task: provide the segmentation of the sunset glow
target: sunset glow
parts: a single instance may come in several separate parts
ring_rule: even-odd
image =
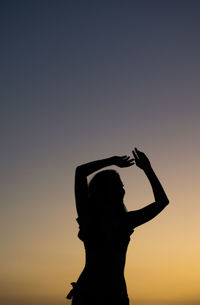
[[[136,229],[131,238],[127,256],[125,274],[130,301],[130,305],[200,305],[200,252],[199,197],[200,147],[199,134],[200,92],[199,88],[200,76],[200,42],[199,37],[200,21],[199,16],[200,6],[198,1],[103,1],[62,1],[2,1],[1,6],[2,61],[1,78],[2,127],[1,132],[1,216],[1,249],[0,300],[2,305],[57,305],[72,304],[64,298],[71,288],[70,283],[76,281],[85,263],[83,243],[77,238],[78,228],[74,197],[74,171],[77,165],[91,161],[116,155],[131,154],[132,148],[137,147],[146,153],[171,202],[162,213],[150,222]],[[128,211],[138,209],[154,201],[150,185],[142,170],[135,166],[125,169],[114,168],[119,172],[126,191],[124,201]]]

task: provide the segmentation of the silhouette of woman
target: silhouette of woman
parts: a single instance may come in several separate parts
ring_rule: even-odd
[[[168,205],[169,201],[159,181],[152,168],[149,160],[144,153],[135,148],[132,159],[128,156],[116,156],[109,158],[88,163],[77,167],[75,175],[75,191],[76,205],[78,216],[77,220],[80,229],[78,235],[79,238],[84,244],[86,255],[85,266],[76,283],[71,283],[73,288],[67,296],[68,300],[72,298],[72,305],[129,305],[129,300],[124,275],[124,271],[127,248],[130,240],[130,236],[133,232],[135,227],[139,226],[150,220],[162,211]],[[141,209],[132,211],[127,211],[123,202],[123,198],[125,193],[122,182],[118,173],[113,170],[104,170],[97,173],[92,179],[88,185],[87,180],[87,176],[105,167],[113,165],[120,167],[120,168],[132,166],[134,164],[143,170],[150,182],[153,192],[155,198],[154,202]]]

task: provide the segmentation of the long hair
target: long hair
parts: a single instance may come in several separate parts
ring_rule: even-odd
[[[109,213],[121,215],[127,212],[126,208],[123,202],[124,191],[122,182],[118,173],[114,170],[104,170],[97,173],[91,180],[88,187],[89,194],[89,198],[90,210],[96,213],[105,214]]]

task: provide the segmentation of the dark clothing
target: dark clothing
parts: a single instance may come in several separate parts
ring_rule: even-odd
[[[127,213],[122,214],[124,215],[100,218],[95,219],[91,217],[77,218],[80,228],[78,236],[84,243],[86,258],[85,266],[82,272],[74,286],[73,290],[68,294],[67,298],[73,297],[72,305],[128,305],[129,303],[124,275],[124,271],[127,248],[130,240],[130,236],[133,232],[133,226],[128,222]]]

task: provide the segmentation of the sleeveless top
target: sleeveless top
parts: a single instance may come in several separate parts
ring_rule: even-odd
[[[82,217],[79,216],[76,220],[78,222],[79,226],[78,238],[83,242],[86,249],[105,248],[103,247],[110,248],[114,248],[120,250],[125,250],[129,243],[130,239],[130,235],[134,232],[134,228],[132,224],[128,222],[127,211],[124,215],[108,217],[103,217],[103,219],[86,216]]]
[[[78,222],[79,226],[78,238],[83,242],[86,252],[86,263],[87,261],[87,256],[90,256],[90,253],[96,253],[100,258],[102,253],[104,258],[105,259],[110,255],[108,261],[112,261],[112,254],[115,261],[115,254],[117,253],[118,257],[122,257],[123,262],[121,267],[123,271],[125,263],[126,252],[130,239],[131,234],[134,232],[134,227],[129,223],[127,215],[129,214],[127,212],[122,216],[105,217],[101,220],[98,216],[96,219],[88,216],[80,217],[80,216],[75,220]],[[76,287],[79,281],[78,279],[77,283],[73,282],[72,284],[73,288],[69,293],[66,298],[71,299],[76,291]],[[123,290],[124,292],[125,298],[128,298],[125,286]]]

